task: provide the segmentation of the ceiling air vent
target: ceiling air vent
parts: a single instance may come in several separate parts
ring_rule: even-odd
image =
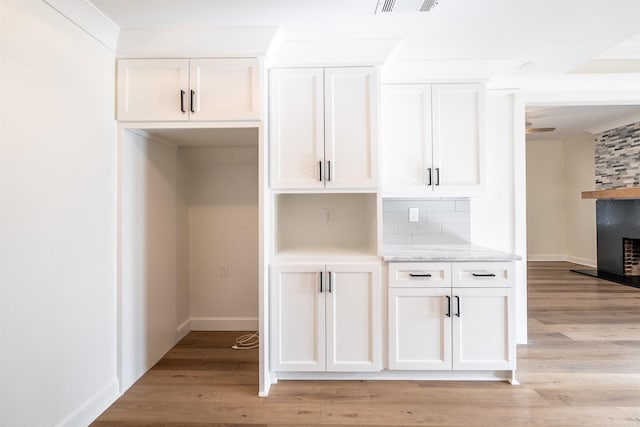
[[[383,13],[412,12],[427,12],[433,8],[434,6],[438,4],[438,0],[378,0],[376,7],[375,14]]]

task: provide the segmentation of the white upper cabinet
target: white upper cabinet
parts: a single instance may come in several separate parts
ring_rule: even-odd
[[[484,181],[484,88],[478,84],[444,84],[440,85],[409,84],[405,85],[385,85],[382,89],[382,139],[384,159],[383,191],[388,194],[413,195],[418,196],[436,192],[440,195],[472,195],[481,189]]]
[[[377,73],[374,67],[348,67],[344,68],[325,68],[273,69],[270,75],[270,130],[271,152],[271,187],[275,189],[375,189],[377,184]]]
[[[433,161],[435,173],[434,186],[437,190],[450,191],[470,191],[479,189],[483,181],[484,151],[484,92],[481,85],[462,84],[458,85],[432,85],[432,107]]]
[[[157,120],[164,121],[188,120],[188,105],[189,101],[187,91],[189,87],[189,59],[167,59],[141,60],[118,60],[118,85],[117,104],[118,120],[127,121]]]
[[[259,95],[259,78],[260,68],[258,58],[244,59],[122,59],[118,61],[118,78],[117,115],[119,121],[179,121],[196,120],[207,121],[260,120]]]
[[[382,133],[382,140],[384,152],[384,162],[383,167],[385,171],[383,185],[383,190],[399,192],[424,192],[430,181],[427,171],[432,170],[431,89],[431,85],[396,85],[392,86],[383,86],[381,107]]]
[[[324,162],[324,104],[323,100],[324,74],[323,69],[310,68],[306,69],[276,69],[270,71],[270,108],[271,174],[272,188],[302,188],[319,189],[324,188],[324,182],[321,176]]]

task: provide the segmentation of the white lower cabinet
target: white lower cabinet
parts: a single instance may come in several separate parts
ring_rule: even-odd
[[[271,265],[271,370],[277,372],[346,372],[379,371],[381,367],[380,339],[381,335],[380,308],[380,265],[372,263],[357,264],[299,264]]]
[[[453,263],[451,270],[465,274],[454,274],[449,286],[445,287],[441,281],[429,282],[420,276],[420,267],[432,272],[427,263],[391,263],[389,267],[389,370],[427,370],[494,371],[515,369],[515,353],[513,292],[510,282],[503,279],[512,277],[511,263]],[[399,270],[413,271],[415,283],[414,288],[395,279],[391,275],[397,275]],[[456,280],[457,276],[465,279]]]

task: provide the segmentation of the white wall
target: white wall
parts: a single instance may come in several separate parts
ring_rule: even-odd
[[[515,215],[516,207],[514,168],[514,95],[509,91],[489,91],[487,96],[486,127],[486,190],[481,197],[470,198],[471,224],[471,243],[522,256],[526,254],[519,253],[516,241]],[[526,274],[518,274],[515,287],[516,315],[516,334],[518,343],[527,343],[527,295],[526,278]],[[516,261],[517,271],[525,271],[524,261]]]
[[[565,163],[564,145],[561,141],[539,142],[527,142],[526,146],[527,168],[527,247],[529,258],[533,260],[541,258],[551,260],[564,258],[566,252],[565,239],[565,226],[566,222],[565,203],[564,167]]]
[[[259,274],[258,251],[258,149],[256,140],[253,146],[189,147],[180,148],[181,155],[185,157],[188,170],[189,194],[188,198],[191,316],[191,329],[196,330],[258,330],[258,292]]]
[[[2,0],[0,14],[0,275],[0,424],[10,426],[84,425],[96,417],[117,395],[116,366],[116,228],[114,88],[114,54],[40,0]]]
[[[178,267],[178,195],[177,148],[169,144],[155,141],[126,130],[121,135],[121,176],[122,194],[121,198],[122,256],[121,300],[122,320],[122,389],[126,390],[170,349],[179,340],[177,328],[185,320],[178,316],[179,306],[183,305],[188,291],[188,283],[179,281],[179,274],[184,274],[184,268]]]
[[[592,136],[585,134],[565,141],[531,142],[526,143],[527,157],[527,219],[528,251],[530,260],[564,260],[591,266],[596,266],[596,233],[595,200],[582,200],[580,192],[595,189],[594,140]]]
[[[597,232],[595,199],[581,199],[581,192],[595,189],[595,143],[593,135],[585,135],[564,142],[565,154],[565,176],[566,242],[565,247],[568,261],[574,262],[595,267],[597,255]]]

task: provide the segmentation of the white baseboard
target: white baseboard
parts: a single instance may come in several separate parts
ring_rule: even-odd
[[[594,268],[597,268],[597,261],[595,260],[584,258],[577,257],[567,256],[565,261],[577,264]]]
[[[566,256],[564,255],[534,255],[528,254],[527,256],[527,260],[530,261],[536,262],[553,261],[566,261]]]
[[[558,261],[562,261],[569,262],[590,267],[595,268],[598,266],[596,260],[565,255],[528,255],[526,260],[533,262]]]
[[[196,331],[253,331],[258,330],[259,325],[258,318],[242,318],[190,318],[191,326],[191,330]]]
[[[54,426],[59,427],[72,427],[89,425],[92,422],[110,406],[114,402],[120,397],[118,381],[114,378],[111,382],[86,400],[82,405],[77,408]]]
[[[191,323],[192,320],[189,318],[177,327],[176,340],[176,341],[180,341],[182,339],[192,330]]]

